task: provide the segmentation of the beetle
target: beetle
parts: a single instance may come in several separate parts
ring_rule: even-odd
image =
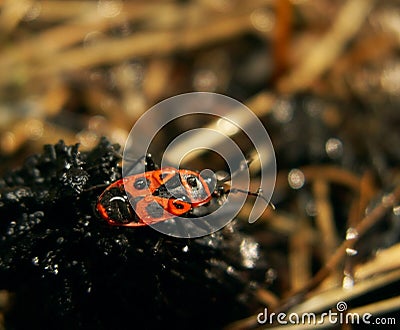
[[[149,153],[134,164],[134,168],[141,164],[145,166],[145,171],[138,174],[129,175],[110,184],[99,196],[96,207],[98,214],[112,226],[136,227],[145,226],[178,217],[198,217],[206,210],[212,200],[217,200],[231,192],[239,192],[254,196],[263,197],[260,189],[255,193],[239,189],[224,189],[223,185],[218,185],[215,177],[187,169],[177,169],[173,167],[158,168]]]

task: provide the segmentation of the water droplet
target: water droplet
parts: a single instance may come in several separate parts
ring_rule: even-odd
[[[98,12],[101,16],[109,18],[118,16],[120,13],[122,9],[123,5],[122,1],[118,0],[99,0],[98,5]]]
[[[325,150],[328,156],[333,159],[337,159],[341,157],[343,152],[343,146],[342,142],[338,139],[334,138],[329,138],[331,139],[328,139],[325,145]]]
[[[359,235],[356,229],[354,228],[348,228],[346,232],[346,240],[349,240],[356,239],[358,236]]]
[[[293,117],[294,107],[293,108],[293,103],[288,100],[283,99],[278,101],[277,101],[272,111],[272,114],[276,121],[283,124],[291,121]]]
[[[32,5],[26,13],[24,17],[23,18],[24,21],[32,21],[38,18],[42,10],[42,5],[39,3],[37,2],[33,4]]]
[[[231,275],[235,274],[235,270],[234,267],[230,266],[228,266],[226,270],[227,273]]]
[[[354,256],[358,254],[358,251],[354,249],[350,248],[346,248],[346,254],[349,256]]]
[[[38,140],[43,136],[44,130],[44,126],[42,121],[35,119],[30,119],[25,125],[25,130],[28,134],[30,139],[33,140]]]
[[[276,270],[272,268],[269,268],[266,272],[265,276],[265,280],[267,284],[272,284],[275,280],[277,278],[278,274]]]
[[[56,239],[57,244],[62,244],[64,242],[64,238],[63,237],[59,237],[58,239],[57,237],[57,241]]]
[[[262,8],[258,8],[251,13],[250,18],[253,25],[257,30],[264,32],[268,32],[272,30],[275,24],[275,16],[273,11]]]
[[[44,267],[44,269],[49,271],[51,273],[55,275],[57,275],[59,271],[58,268],[58,264],[48,264],[48,265]]]
[[[354,286],[354,279],[352,275],[348,273],[345,273],[344,276],[343,280],[342,285],[344,289],[352,289]]]
[[[397,216],[399,216],[400,214],[400,205],[396,205],[398,206],[394,206],[393,209],[393,213]]]
[[[390,63],[390,65],[386,65],[386,68],[383,70],[380,81],[382,87],[387,93],[398,96],[400,92],[400,76],[399,78],[400,70],[400,65],[397,63],[394,64]],[[397,23],[398,22],[398,18],[396,18]]]
[[[314,200],[309,200],[306,204],[305,209],[306,213],[310,216],[316,216],[317,214],[317,209]]]
[[[394,195],[392,193],[388,193],[390,194],[387,194],[382,197],[382,201],[383,205],[387,207],[393,204],[395,200]]]
[[[195,74],[193,80],[193,86],[196,91],[206,91],[211,92],[215,91],[218,85],[218,77],[216,73],[212,70],[206,69],[201,69],[203,70],[198,70]]]
[[[209,269],[205,269],[204,272],[204,276],[205,274],[206,278],[211,279],[213,278],[213,275]]]
[[[189,248],[186,244],[182,249],[183,252],[187,253],[189,250]]]
[[[243,239],[240,245],[240,251],[242,258],[242,263],[244,267],[249,268],[254,268],[255,264],[259,257],[259,247],[257,243],[251,240],[247,239]]]
[[[12,153],[17,148],[17,144],[15,134],[11,132],[6,132],[2,134],[2,135],[0,143],[0,149],[3,153],[8,154]]]
[[[288,177],[288,182],[291,188],[294,189],[299,189],[304,186],[305,181],[305,177],[302,171],[298,169],[293,169],[289,172]]]
[[[307,98],[303,103],[305,111],[309,116],[314,118],[318,118],[321,116],[321,112],[326,108],[326,105],[322,100],[314,98]]]
[[[32,262],[34,266],[39,266],[39,257],[37,256],[32,258]]]

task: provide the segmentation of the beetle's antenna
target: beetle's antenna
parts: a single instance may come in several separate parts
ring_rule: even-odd
[[[276,209],[274,204],[269,201],[263,196],[262,191],[263,193],[262,188],[260,188],[256,191],[258,192],[252,192],[245,190],[244,190],[237,188],[232,188],[225,192],[227,193],[232,192],[232,193],[236,193],[238,192],[246,194],[249,196],[253,196],[262,198],[274,211]]]
[[[103,184],[98,184],[91,187],[83,190],[83,192],[87,192],[98,189],[103,188],[104,188],[110,185],[109,183],[105,183]]]

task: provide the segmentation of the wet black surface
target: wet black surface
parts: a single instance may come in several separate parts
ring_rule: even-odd
[[[166,236],[148,227],[134,228],[112,227],[97,215],[94,208],[97,199],[102,190],[94,187],[112,182],[121,177],[118,153],[120,148],[103,139],[97,147],[89,152],[81,153],[78,146],[67,146],[62,142],[52,145],[46,145],[42,154],[29,157],[22,167],[4,176],[0,183],[0,289],[6,289],[13,293],[11,308],[6,315],[6,329],[111,329],[156,328],[174,326],[178,328],[217,328],[248,314],[254,302],[250,294],[258,284],[264,283],[267,267],[264,256],[260,254],[257,243],[241,231],[236,223],[232,223],[217,233],[198,239],[182,239]]]

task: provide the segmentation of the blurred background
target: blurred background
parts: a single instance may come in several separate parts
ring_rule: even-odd
[[[397,286],[400,281],[400,208],[399,204],[400,152],[400,3],[395,0],[378,1],[368,0],[251,0],[124,1],[120,0],[67,1],[0,0],[0,173],[21,165],[26,156],[41,151],[45,143],[55,144],[60,138],[68,144],[80,143],[81,150],[91,150],[103,136],[123,146],[133,124],[148,109],[165,98],[186,92],[204,91],[221,93],[243,102],[262,120],[274,144],[278,167],[278,178],[273,200],[278,210],[267,210],[260,221],[249,230],[267,253],[274,279],[270,289],[258,290],[257,296],[262,305],[315,310],[335,305],[338,300],[353,301],[353,308],[381,315],[392,315],[400,306]],[[254,325],[255,319],[250,317],[230,326],[243,328]],[[186,123],[184,129],[210,124],[202,119]],[[0,309],[7,305],[7,292],[0,291]],[[238,216],[245,224],[251,204]],[[304,305],[313,297],[320,297],[319,303]],[[205,164],[198,160],[195,167],[200,168]],[[365,285],[359,290],[351,290],[360,284]],[[293,298],[288,306],[286,298]]]

